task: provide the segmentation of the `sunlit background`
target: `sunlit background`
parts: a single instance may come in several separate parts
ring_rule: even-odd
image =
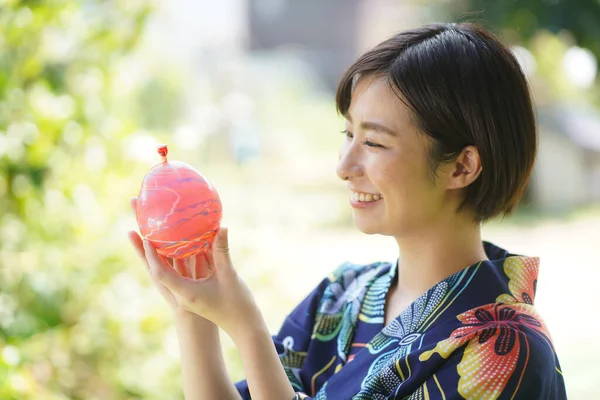
[[[335,112],[333,94],[339,76],[360,53],[395,32],[433,21],[476,20],[492,28],[516,53],[533,88],[540,127],[539,159],[523,205],[515,217],[484,226],[484,238],[517,253],[542,257],[537,303],[549,326],[563,369],[570,399],[600,399],[600,320],[598,316],[600,269],[600,81],[597,71],[600,54],[600,3],[596,0],[497,1],[493,0],[432,1],[388,0],[147,0],[0,0],[0,399],[182,399],[182,389],[176,338],[171,315],[126,241],[126,231],[137,226],[128,206],[129,197],[137,194],[144,174],[158,161],[155,146],[162,141],[170,144],[170,158],[189,162],[212,180],[223,200],[225,226],[229,226],[234,263],[255,294],[273,333],[286,315],[328,272],[344,261],[395,260],[397,249],[392,238],[362,235],[353,228],[347,192],[334,173],[343,124]],[[222,337],[232,379],[244,378],[239,359],[230,339]]]

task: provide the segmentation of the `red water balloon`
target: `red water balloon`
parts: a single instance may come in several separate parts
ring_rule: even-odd
[[[209,180],[188,164],[178,161],[167,161],[167,145],[163,145],[158,148],[158,152],[162,159],[162,163],[156,165],[145,175],[137,200],[136,215],[138,226],[143,237],[149,240],[155,247],[160,255],[177,259],[189,257],[205,250],[212,244],[214,238],[220,227],[222,215],[222,205],[217,191]]]

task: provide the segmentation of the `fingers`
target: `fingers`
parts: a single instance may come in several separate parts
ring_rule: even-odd
[[[229,251],[228,240],[228,228],[226,227],[221,227],[217,233],[215,237],[215,250],[220,252],[223,253],[228,253]]]
[[[185,279],[180,276],[178,272],[167,263],[166,260],[159,255],[156,250],[148,240],[143,240],[143,246],[150,270],[154,278],[160,282],[169,289],[185,296],[186,290],[189,290],[189,284]]]
[[[184,261],[184,259],[174,259],[173,262],[173,268],[182,276],[187,276],[186,273],[187,267]]]
[[[210,256],[210,250],[206,250],[197,254],[194,258],[194,274],[193,278],[198,279],[210,277],[214,271],[212,260]]]
[[[213,259],[214,265],[218,265],[218,269],[227,268],[231,268],[232,265],[230,257],[228,241],[228,227],[221,227],[215,236],[213,243],[213,249],[211,258]]]
[[[181,276],[196,279],[195,273],[196,257],[190,257],[182,259],[173,259],[173,268],[178,271]]]
[[[128,234],[130,240],[136,250],[136,252],[140,257],[146,265],[148,268],[148,266],[144,251],[142,239],[140,237],[136,232],[130,231]],[[135,214],[137,211],[137,197],[135,196],[130,198],[130,207]],[[173,263],[172,260],[168,259],[167,261],[172,267]]]

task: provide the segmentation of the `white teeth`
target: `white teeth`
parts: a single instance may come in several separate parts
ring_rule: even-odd
[[[353,201],[368,202],[377,201],[384,198],[383,197],[383,196],[379,194],[361,193],[352,191],[351,194],[351,198]]]

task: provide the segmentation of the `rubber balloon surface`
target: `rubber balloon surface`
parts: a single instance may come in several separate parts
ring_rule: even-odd
[[[137,200],[136,217],[140,233],[154,245],[160,255],[171,258],[185,258],[203,251],[211,245],[214,238],[220,227],[222,215],[222,206],[218,193],[212,184],[201,174],[188,164],[178,161],[166,161],[166,146],[162,146],[158,150],[164,161],[154,167],[145,175]]]

